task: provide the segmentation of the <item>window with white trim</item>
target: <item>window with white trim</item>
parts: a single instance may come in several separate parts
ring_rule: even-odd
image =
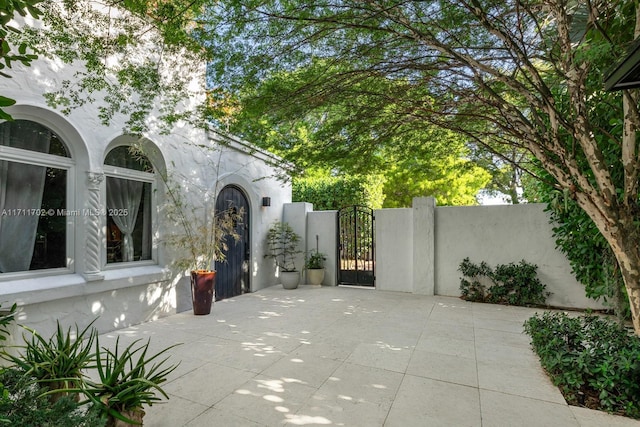
[[[144,155],[138,154],[133,155],[128,146],[117,146],[106,155],[105,162],[107,215],[107,237],[106,260],[108,264],[115,263],[152,260],[152,193],[155,181],[154,171],[150,161]]]
[[[17,120],[0,123],[0,274],[67,267],[70,258],[73,222],[68,220],[75,212],[68,210],[72,196],[70,189],[70,179],[73,163],[66,145],[52,130],[38,123],[27,120]]]

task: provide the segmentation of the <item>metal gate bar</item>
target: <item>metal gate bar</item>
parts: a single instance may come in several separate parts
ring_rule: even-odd
[[[375,231],[373,209],[363,206],[355,205],[340,209],[337,214],[338,246],[338,284],[344,284],[362,286],[375,286],[375,248],[374,239]]]

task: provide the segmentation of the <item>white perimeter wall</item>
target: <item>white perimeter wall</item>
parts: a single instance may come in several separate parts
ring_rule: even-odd
[[[577,282],[571,272],[571,268],[565,255],[556,248],[549,217],[543,204],[521,204],[523,205],[455,207],[436,207],[435,215],[435,293],[439,295],[460,296],[459,288],[461,273],[457,270],[461,261],[466,257],[476,264],[485,261],[494,268],[497,264],[518,263],[523,260],[538,266],[538,277],[552,294],[548,300],[550,305],[561,307],[600,308],[600,304],[584,296],[584,286]]]
[[[499,264],[518,263],[522,260],[538,266],[538,277],[552,294],[547,301],[551,306],[573,308],[603,308],[601,304],[584,296],[584,287],[573,278],[567,257],[556,248],[549,217],[542,204],[529,204],[502,206],[436,207],[434,198],[415,198],[412,208],[375,210],[376,290],[406,292],[427,295],[460,296],[459,290],[461,275],[457,268],[466,256],[474,263],[486,262],[493,267]],[[319,235],[321,251],[329,255],[324,285],[336,285],[337,275],[336,211],[313,212],[309,203],[285,204],[285,221],[292,222],[305,241],[303,247],[307,250],[315,249],[315,235]]]

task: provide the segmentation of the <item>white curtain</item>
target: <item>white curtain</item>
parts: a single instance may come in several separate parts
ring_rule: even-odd
[[[132,234],[134,230],[142,195],[144,182],[138,181],[109,177],[107,179],[107,204],[108,210],[117,213],[121,213],[121,215],[112,215],[113,221],[123,234],[122,252],[123,262],[134,261],[134,248]]]
[[[12,272],[29,270],[35,244],[39,216],[27,210],[37,210],[41,209],[46,173],[46,167],[5,161],[0,161],[0,272]],[[51,136],[50,133],[37,124],[28,122],[11,122],[0,127],[1,145],[14,147],[48,153]]]

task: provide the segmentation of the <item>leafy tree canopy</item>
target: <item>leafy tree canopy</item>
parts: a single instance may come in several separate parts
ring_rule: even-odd
[[[303,73],[311,69],[314,79],[304,79],[305,85],[295,85],[296,92],[285,91],[287,108],[304,111],[331,98],[351,107],[369,106],[385,119],[386,131],[404,129],[407,123],[433,124],[457,132],[507,162],[512,149],[537,159],[552,178],[553,187],[568,194],[587,213],[611,248],[619,264],[630,299],[636,333],[640,334],[640,230],[637,223],[639,162],[637,131],[640,123],[636,93],[605,93],[602,81],[612,63],[625,54],[625,48],[640,32],[636,17],[639,6],[635,0],[594,0],[587,2],[560,0],[457,0],[453,1],[321,0],[310,2],[254,0],[223,1],[206,12],[203,41],[218,54],[211,64],[211,79],[221,90],[236,93],[257,88],[261,82],[285,72]],[[349,152],[361,157],[371,152],[369,142],[349,139]],[[347,111],[351,120],[362,117],[356,107]],[[366,96],[367,103],[356,101]]]
[[[326,72],[326,61],[318,60],[293,72],[279,72],[253,89],[244,89],[241,104],[227,123],[231,131],[282,156],[303,168],[322,167],[336,175],[377,173],[385,176],[385,207],[410,207],[413,197],[429,195],[437,198],[439,204],[477,204],[475,194],[489,181],[489,174],[468,159],[470,151],[460,135],[405,115],[393,99],[383,99],[378,94],[386,93],[389,97],[405,88],[404,83],[381,75],[372,75],[352,86],[348,92],[309,98],[297,96]],[[334,63],[330,68],[337,73],[348,70],[347,66]],[[416,96],[429,96],[426,92]]]

